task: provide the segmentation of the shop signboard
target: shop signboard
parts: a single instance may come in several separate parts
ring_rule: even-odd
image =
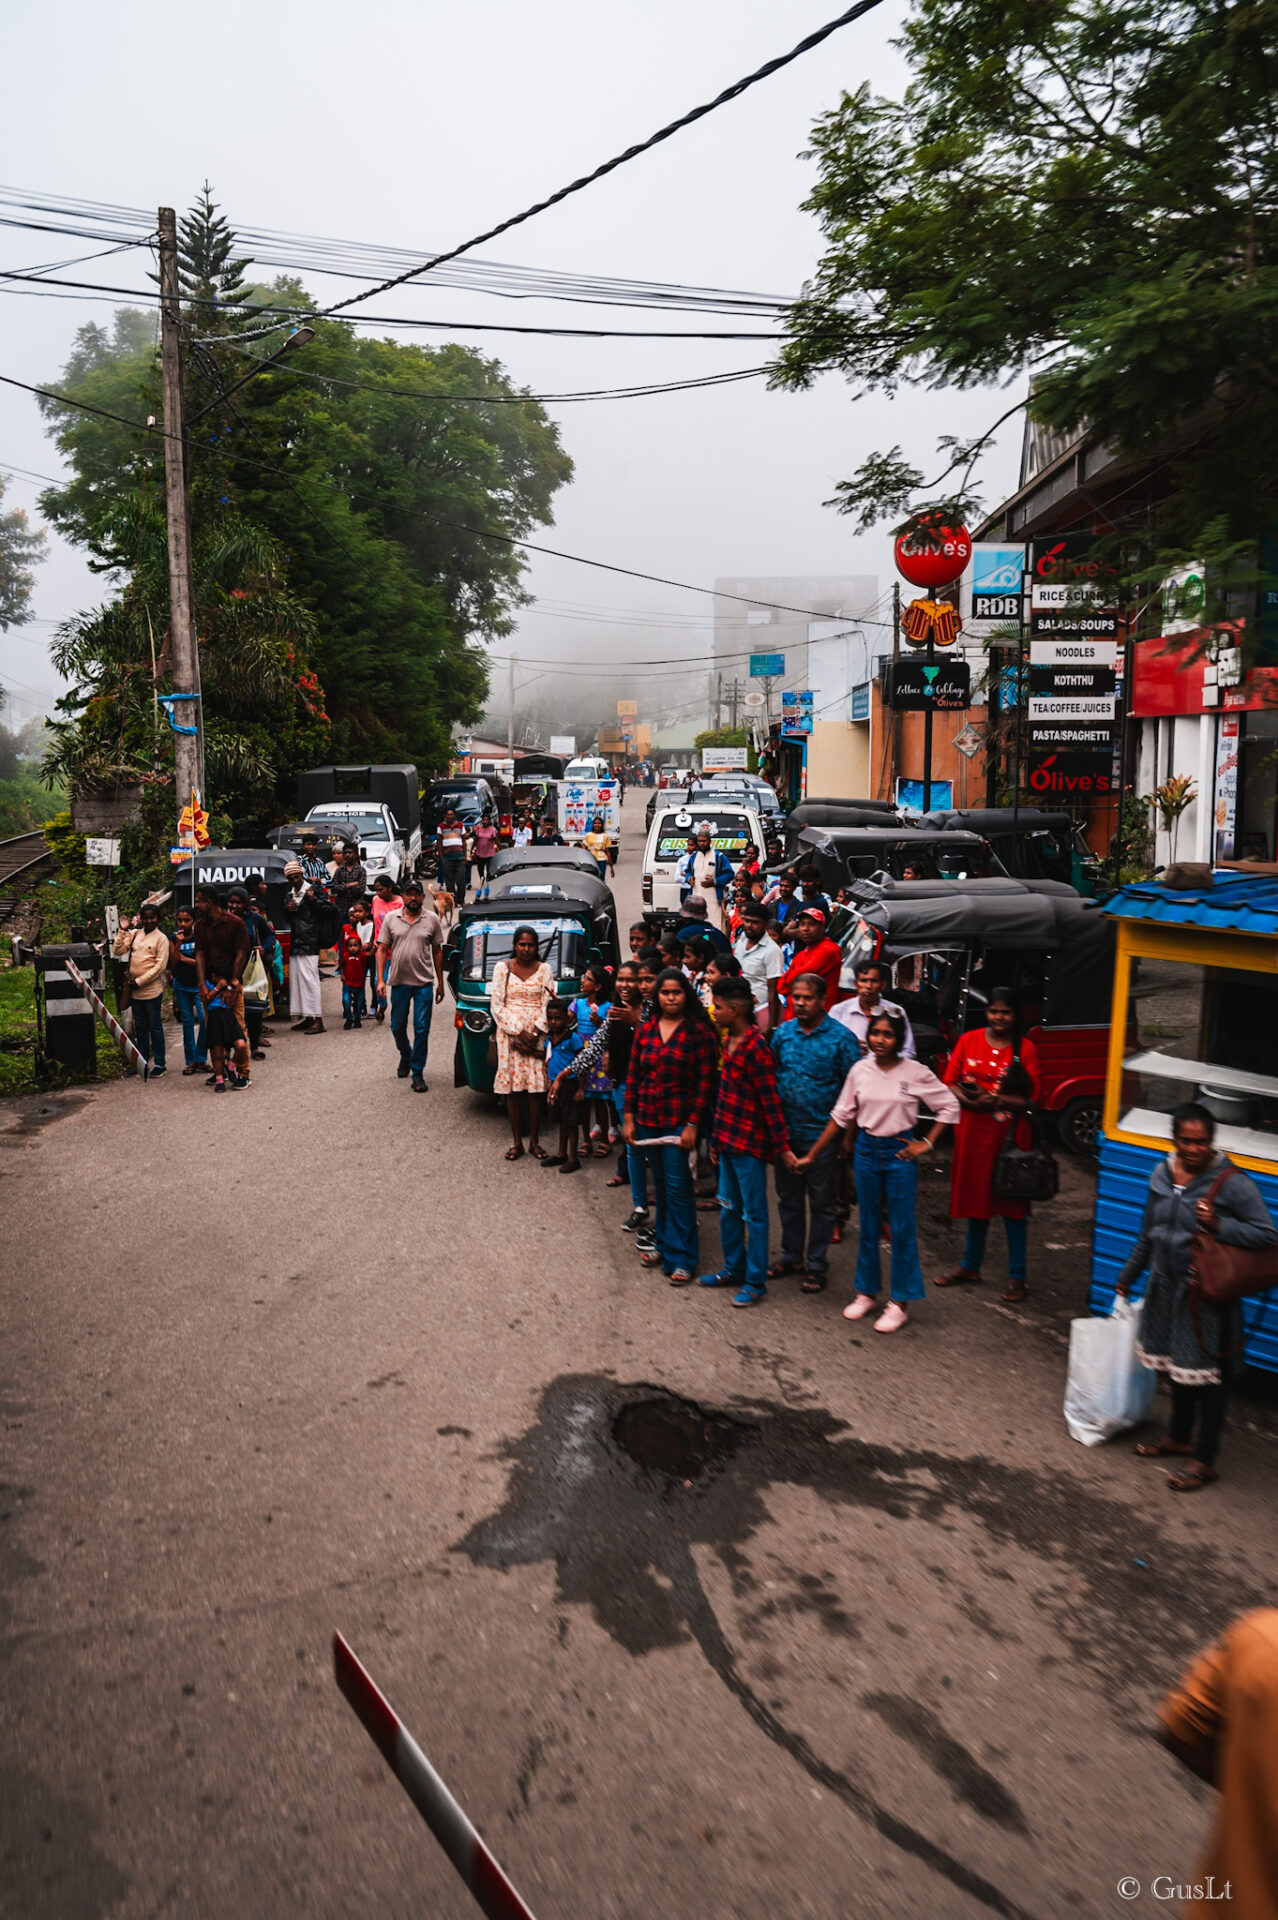
[[[1043,723],[1053,720],[1063,723],[1078,720],[1113,720],[1116,712],[1116,696],[1111,694],[1106,696],[1085,696],[1065,698],[1060,696],[1036,697],[1032,695],[1028,702],[1028,717]]]
[[[748,748],[744,747],[706,747],[701,750],[701,769],[704,774],[728,773],[748,770]]]
[[[1118,639],[1117,577],[1114,565],[1095,556],[1096,541],[1090,533],[1037,537],[1031,544],[1030,587],[1031,638],[1049,639],[1070,637],[1114,640]]]
[[[557,757],[564,757],[571,758],[575,756],[576,750],[575,736],[555,736],[551,735],[549,741],[549,752]]]
[[[1117,668],[1119,650],[1117,641],[1084,638],[1030,640],[1029,657],[1031,666],[1089,666]]]
[[[1117,789],[1110,754],[1052,750],[1047,752],[1031,749],[1028,758],[1026,785],[1031,794],[1038,798],[1051,798],[1066,802],[1083,802],[1098,798],[1106,798]]]
[[[751,653],[749,663],[749,675],[754,678],[778,678],[785,674],[785,653],[773,653]]]
[[[812,730],[814,711],[814,695],[811,689],[799,690],[783,690],[781,697],[781,730],[783,735],[792,737],[809,735]]]
[[[1111,666],[1085,665],[1040,666],[1032,662],[1029,671],[1029,690],[1032,698],[1071,698],[1114,694],[1116,683],[1115,669]]]
[[[616,705],[617,715],[622,718],[629,717],[633,718],[637,716],[637,702],[633,700],[617,700]]]
[[[1023,544],[993,543],[976,543],[973,547],[969,580],[965,584],[970,595],[970,614],[964,623],[967,630],[981,632],[990,626],[1019,621],[1022,614],[1022,592],[1026,550]]]
[[[1236,714],[1222,714],[1218,723],[1213,824],[1214,828],[1214,859],[1233,859],[1236,833],[1239,755],[1242,723]]]
[[[851,688],[850,698],[850,717],[853,722],[867,722],[871,716],[871,683],[867,681]]]
[[[899,711],[964,711],[970,704],[970,667],[966,661],[949,659],[932,663],[918,658],[903,658],[891,664],[889,686],[891,707]]]
[[[1109,725],[1100,724],[1094,725],[1079,724],[1070,726],[1031,725],[1028,730],[1027,744],[1030,754],[1058,751],[1074,754],[1087,753],[1110,755],[1114,747],[1114,732]]]

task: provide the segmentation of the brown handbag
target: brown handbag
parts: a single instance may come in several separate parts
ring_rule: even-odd
[[[1218,1236],[1199,1231],[1191,1242],[1189,1297],[1195,1336],[1202,1351],[1217,1360],[1231,1358],[1242,1349],[1242,1340],[1226,1352],[1216,1353],[1203,1343],[1200,1321],[1200,1306],[1205,1304],[1221,1310],[1278,1286],[1278,1243],[1250,1249],[1225,1243]],[[1204,1197],[1211,1204],[1235,1170],[1227,1160]]]

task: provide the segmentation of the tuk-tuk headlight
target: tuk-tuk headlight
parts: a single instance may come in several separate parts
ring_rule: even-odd
[[[476,1034],[483,1034],[488,1032],[492,1023],[487,1013],[479,1011],[467,1011],[462,1016],[463,1024],[467,1031]]]

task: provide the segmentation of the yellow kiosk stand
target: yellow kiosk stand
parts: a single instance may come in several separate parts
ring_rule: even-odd
[[[1151,1171],[1171,1145],[1171,1111],[1185,1101],[1197,1101],[1215,1116],[1217,1146],[1254,1177],[1272,1216],[1278,1221],[1278,880],[1220,872],[1211,884],[1186,892],[1148,883],[1123,886],[1100,904],[1117,923],[1114,999],[1099,1159],[1090,1298],[1094,1312],[1109,1312],[1118,1274],[1138,1235]],[[1278,1372],[1278,1295],[1277,1291],[1243,1302],[1247,1363]]]

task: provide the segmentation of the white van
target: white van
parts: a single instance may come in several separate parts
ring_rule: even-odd
[[[609,781],[612,777],[612,771],[609,765],[604,759],[590,756],[585,756],[568,762],[563,778],[566,782],[595,784]]]
[[[677,913],[680,906],[679,864],[693,842],[698,827],[704,823],[710,827],[713,847],[724,852],[736,868],[753,845],[762,863],[766,850],[759,815],[746,806],[720,805],[690,811],[676,804],[661,806],[655,811],[645,850],[642,881],[642,896],[645,909]]]

